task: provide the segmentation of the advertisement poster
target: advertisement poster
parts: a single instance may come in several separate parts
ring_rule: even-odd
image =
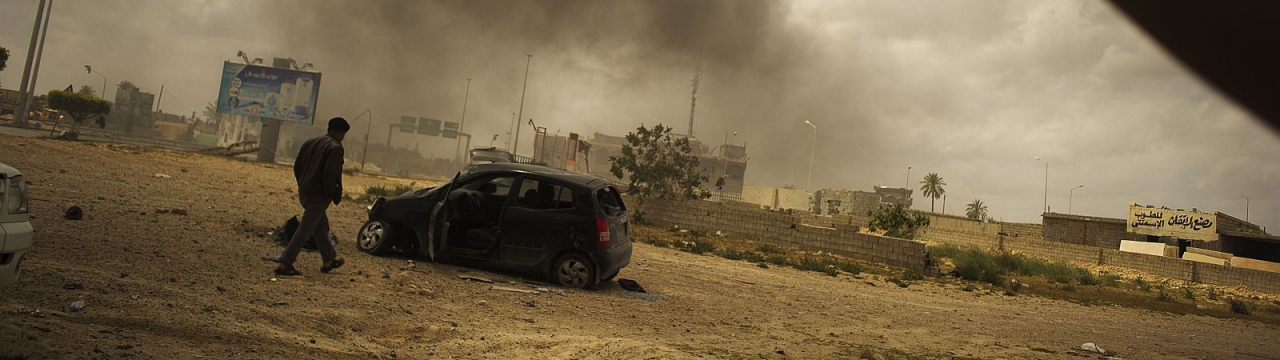
[[[310,125],[314,123],[315,110],[320,84],[321,73],[254,65],[228,62],[224,64],[216,111],[223,114],[252,116],[263,118],[297,122]]]

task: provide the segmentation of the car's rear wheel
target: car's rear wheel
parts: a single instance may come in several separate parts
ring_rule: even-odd
[[[597,282],[597,276],[595,267],[587,256],[581,253],[571,252],[561,256],[555,261],[552,270],[552,279],[558,284],[564,286],[578,288],[590,288],[595,286]]]
[[[357,249],[363,252],[373,254],[381,254],[387,252],[395,245],[393,228],[389,224],[381,220],[373,219],[366,222],[357,233],[356,242]]]

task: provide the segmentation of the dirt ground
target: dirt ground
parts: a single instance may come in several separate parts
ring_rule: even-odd
[[[535,284],[538,276],[411,261],[403,257],[374,257],[355,251],[352,238],[364,218],[364,204],[345,202],[329,211],[347,265],[332,274],[320,274],[318,253],[305,252],[297,263],[304,277],[273,279],[270,264],[259,258],[281,250],[265,232],[299,210],[289,168],[165,150],[0,136],[0,161],[23,171],[30,185],[37,241],[18,284],[0,292],[0,358],[485,358],[646,359],[707,358],[1076,358],[1067,351],[1091,341],[1123,358],[1276,358],[1280,351],[1278,326],[1246,319],[1185,315],[1115,306],[1091,306],[1034,296],[1006,296],[961,291],[958,284],[926,280],[902,289],[875,275],[835,277],[783,267],[762,268],[747,262],[693,254],[637,243],[632,263],[618,277],[637,280],[650,293],[637,295],[609,283],[592,292]],[[408,181],[355,175],[345,180],[348,193],[357,194],[366,186]],[[494,289],[494,284],[459,279],[464,274],[498,280],[499,286],[529,290],[545,286],[549,292],[525,293]],[[63,220],[62,209],[72,204],[85,208],[86,220]],[[86,304],[79,312],[68,309],[77,300]]]

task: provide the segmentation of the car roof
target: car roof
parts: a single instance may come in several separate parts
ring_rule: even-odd
[[[8,178],[11,177],[21,175],[21,174],[17,169],[4,164],[0,162],[0,179]]]
[[[473,166],[472,174],[477,175],[493,173],[513,172],[517,173],[538,175],[568,182],[572,184],[590,188],[608,184],[607,182],[596,176],[585,174],[538,165],[514,163],[494,163],[490,164],[477,164]]]

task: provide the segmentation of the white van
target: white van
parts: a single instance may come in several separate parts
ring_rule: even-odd
[[[20,172],[14,168],[0,162],[0,286],[14,284],[20,274],[22,257],[32,248],[34,231],[32,226],[28,220],[29,202],[26,184]]]

